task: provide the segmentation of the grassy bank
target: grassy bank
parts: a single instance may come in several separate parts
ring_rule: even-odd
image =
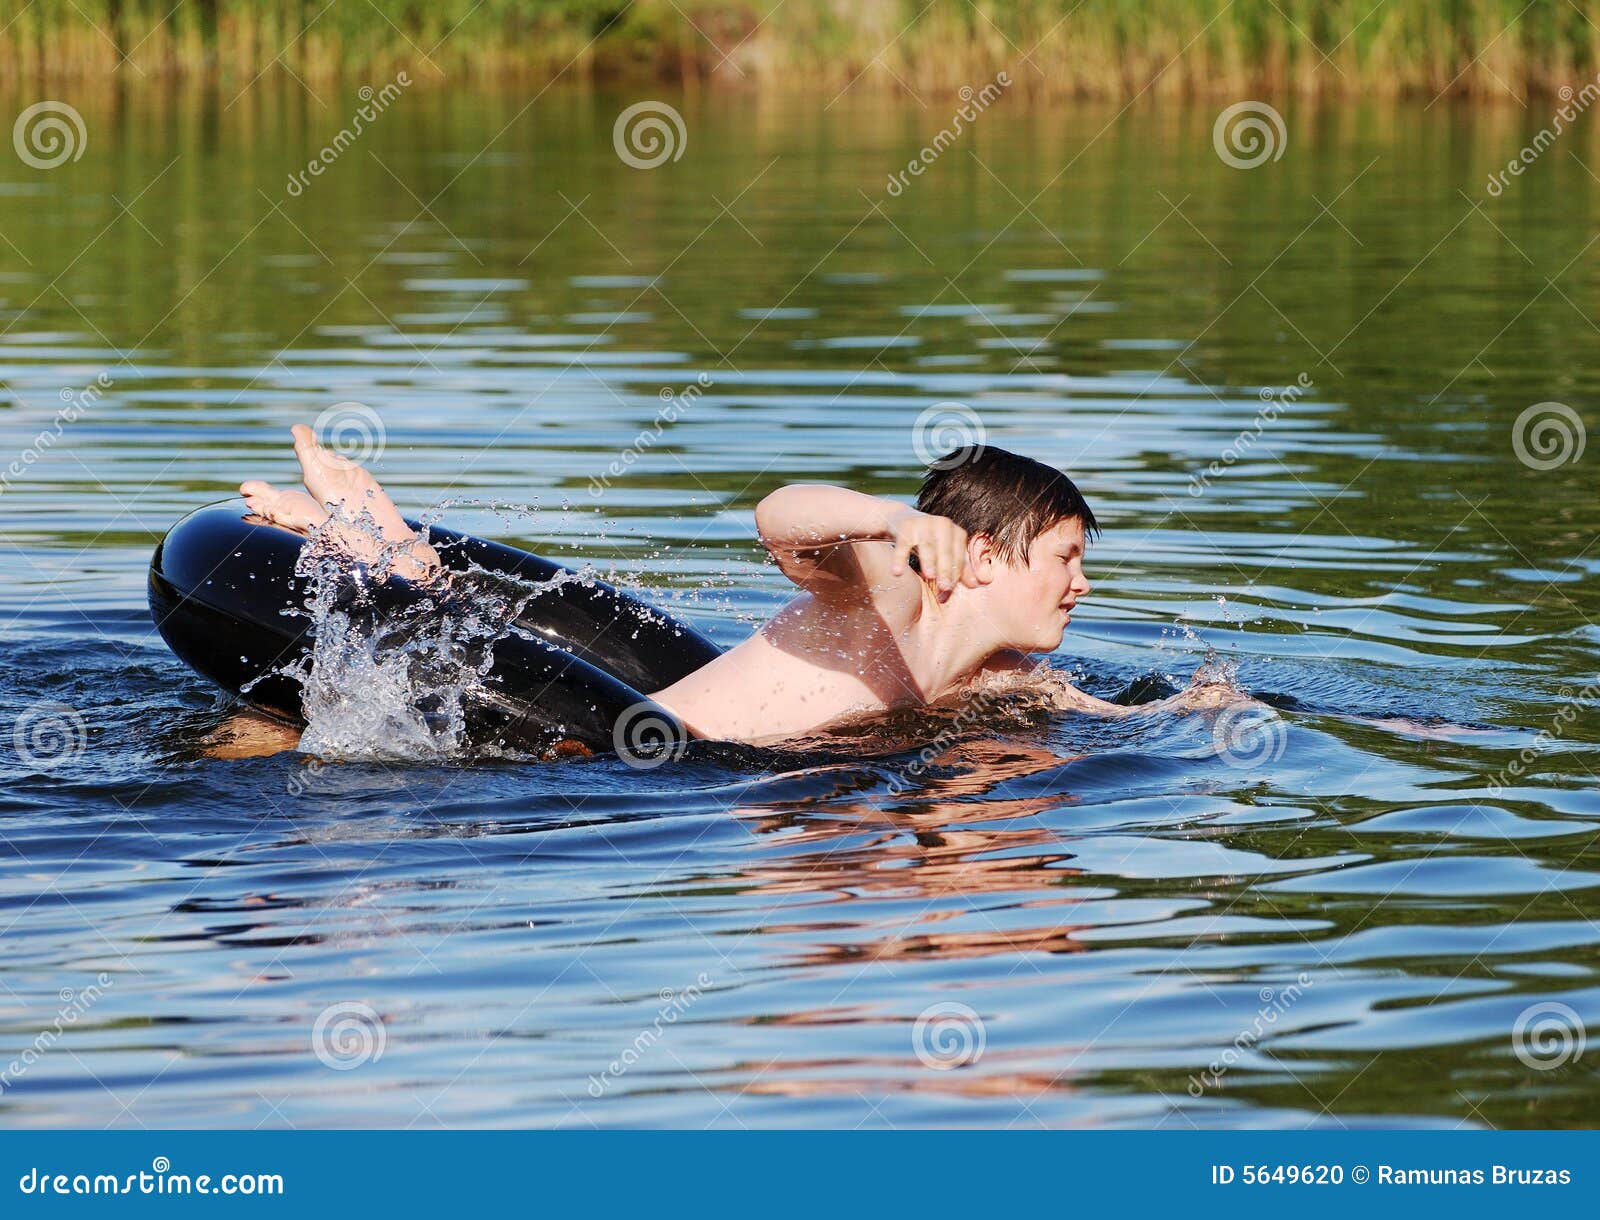
[[[331,0],[141,0],[0,0],[0,79],[31,81],[210,74],[242,87],[263,72],[295,73],[309,81],[355,75],[371,79],[404,68],[417,80],[488,76],[527,80],[671,79],[710,86],[886,87],[930,96],[981,84],[1002,70],[1028,93],[1111,97],[1150,92],[1239,96],[1283,92],[1519,96],[1578,86],[1600,71],[1600,0],[1236,0],[804,0]]]

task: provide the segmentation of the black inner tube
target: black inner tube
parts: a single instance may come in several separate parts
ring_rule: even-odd
[[[720,649],[692,628],[638,598],[530,553],[435,526],[413,524],[436,548],[446,572],[427,588],[395,576],[379,583],[352,577],[335,592],[339,609],[367,629],[435,614],[470,613],[479,601],[520,606],[506,631],[492,641],[492,660],[481,679],[462,692],[461,708],[471,746],[543,753],[572,741],[592,751],[670,750],[688,736],[673,716],[644,694],[669,686],[718,656]],[[315,643],[309,607],[317,591],[312,579],[296,572],[306,537],[251,516],[237,501],[201,508],[178,522],[155,549],[149,572],[149,600],[156,626],[172,650],[193,669],[258,710],[287,723],[304,725],[301,682],[285,670],[305,671]]]

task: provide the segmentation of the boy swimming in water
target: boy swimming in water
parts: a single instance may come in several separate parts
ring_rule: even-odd
[[[860,715],[945,701],[997,675],[1031,671],[1040,664],[1029,656],[1058,649],[1075,604],[1091,590],[1083,570],[1085,545],[1100,527],[1072,479],[1054,468],[992,446],[973,445],[948,454],[928,469],[915,507],[829,485],[790,485],[769,494],[755,509],[758,538],[800,592],[762,630],[677,683],[650,694],[698,737],[754,743],[792,738]],[[370,473],[320,444],[310,428],[297,424],[292,433],[307,491],[277,489],[262,481],[246,481],[240,490],[254,514],[300,531],[324,526],[358,560],[388,555],[397,575],[426,580],[439,562]],[[1166,708],[1212,706],[1240,697],[1228,685],[1199,682],[1173,698],[1131,708],[1102,701],[1062,683],[1058,693],[1076,710],[1115,715]],[[379,536],[347,523],[368,514]]]

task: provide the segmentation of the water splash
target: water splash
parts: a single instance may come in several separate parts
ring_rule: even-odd
[[[466,708],[493,665],[495,645],[512,634],[526,634],[515,622],[531,600],[566,583],[585,579],[581,572],[561,572],[547,581],[522,580],[499,572],[491,578],[474,564],[463,570],[446,569],[426,585],[386,585],[398,561],[413,554],[413,543],[386,543],[369,513],[352,519],[339,514],[310,533],[295,567],[310,587],[304,606],[284,612],[308,618],[313,649],[300,664],[280,670],[302,685],[302,710],[307,722],[299,749],[326,758],[432,762],[497,751],[493,746],[470,739]],[[349,545],[352,529],[369,538],[377,555],[363,563],[353,558]],[[434,544],[424,523],[422,541]]]

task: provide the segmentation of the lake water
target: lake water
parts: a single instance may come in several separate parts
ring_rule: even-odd
[[[0,157],[0,458],[19,461],[0,494],[0,1073],[0,1123],[22,1126],[679,1125],[1585,1125],[1596,1121],[1599,1048],[1582,1045],[1600,1010],[1600,733],[1596,727],[1597,454],[1577,445],[1596,407],[1600,127],[1578,125],[1493,196],[1486,183],[1548,119],[1539,107],[1315,108],[1283,101],[1279,159],[1235,169],[1217,152],[1212,105],[1038,106],[1001,97],[893,194],[889,180],[950,124],[957,100],[656,94],[683,116],[678,159],[633,169],[613,146],[613,119],[640,95],[444,89],[423,74],[355,138],[332,144],[362,103],[352,87],[67,95],[83,119],[82,157],[45,170]],[[782,482],[821,479],[898,497],[914,492],[924,411],[957,403],[991,440],[1069,469],[1107,526],[1086,567],[1094,586],[1052,663],[1100,695],[1138,701],[1182,685],[1211,650],[1280,715],[1239,738],[1204,714],[1107,724],[1063,714],[944,735],[924,768],[915,749],[746,757],[701,750],[649,772],[608,760],[517,766],[211,760],[200,743],[225,713],[153,632],[143,590],[150,549],[173,520],[253,476],[289,481],[288,424],[335,412],[404,507],[628,580],[732,644],[786,599],[786,583],[753,543],[752,506]],[[324,145],[334,163],[287,188]]]

